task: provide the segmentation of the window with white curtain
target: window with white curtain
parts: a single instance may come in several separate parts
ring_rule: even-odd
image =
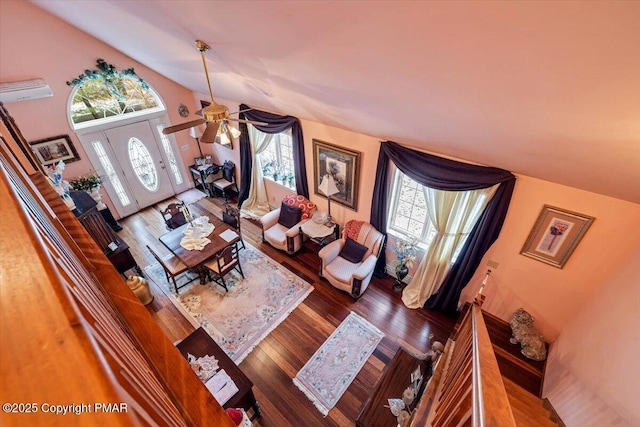
[[[258,155],[263,169],[263,176],[268,179],[273,180],[277,178],[277,182],[281,183],[285,182],[285,185],[295,188],[295,183],[293,178],[295,171],[293,156],[292,140],[291,129],[287,131],[275,134],[269,145],[263,152]]]
[[[424,249],[428,248],[436,233],[436,230],[429,219],[426,204],[425,196],[422,185],[413,180],[397,169],[395,169],[393,174],[392,183],[392,189],[390,201],[388,224],[388,232],[397,237],[405,239],[417,238],[419,242],[419,246]]]

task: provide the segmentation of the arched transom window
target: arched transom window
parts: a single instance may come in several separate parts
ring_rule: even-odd
[[[156,92],[143,80],[136,75],[132,69],[117,71],[114,66],[98,59],[97,64],[98,70],[86,70],[82,75],[66,84],[75,87],[70,99],[69,116],[72,127],[76,130],[139,116],[165,111],[165,107]]]

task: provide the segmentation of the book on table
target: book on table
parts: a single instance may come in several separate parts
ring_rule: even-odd
[[[236,394],[239,390],[235,383],[225,371],[223,368],[205,382],[206,386],[216,399],[221,406],[228,402],[231,397]]]

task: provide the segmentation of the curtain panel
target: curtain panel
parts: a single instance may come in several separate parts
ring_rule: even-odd
[[[371,224],[383,233],[387,234],[387,218],[389,182],[389,162],[392,161],[397,168],[412,179],[422,185],[439,190],[452,191],[466,191],[487,188],[500,183],[496,192],[471,232],[455,263],[446,276],[438,292],[427,300],[426,307],[454,315],[457,309],[460,294],[473,275],[485,253],[498,237],[505,219],[515,184],[516,177],[510,172],[502,169],[469,164],[439,157],[407,148],[391,141],[383,141],[380,147],[370,219]],[[386,263],[386,257],[383,252],[378,260],[377,273],[383,273]]]
[[[283,116],[254,109],[245,104],[240,104],[239,119],[268,123],[268,126],[255,126],[259,131],[269,134],[276,134],[291,129],[292,137],[293,155],[295,173],[296,193],[309,199],[308,181],[307,183],[304,147],[304,140],[300,122],[297,118],[290,116]],[[240,123],[240,128],[242,133],[240,137],[240,156],[241,182],[238,200],[238,206],[241,207],[243,202],[248,198],[250,189],[253,164],[253,159],[247,125],[244,123]]]

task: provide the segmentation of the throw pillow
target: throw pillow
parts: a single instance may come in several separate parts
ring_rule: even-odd
[[[278,223],[288,229],[296,225],[301,219],[302,213],[302,209],[291,205],[289,205],[283,202],[281,205],[280,214],[278,221]]]
[[[353,263],[357,263],[361,262],[363,257],[368,250],[368,248],[360,244],[351,238],[347,237],[344,245],[339,255],[346,260]]]

